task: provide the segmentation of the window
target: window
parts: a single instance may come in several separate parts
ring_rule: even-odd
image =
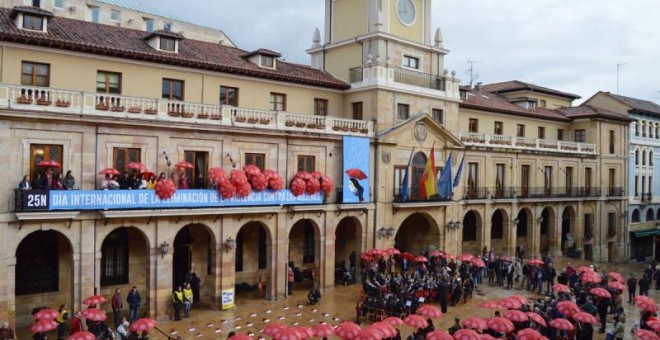
[[[530,166],[528,165],[522,165],[521,168],[521,193],[520,193],[522,197],[526,197],[527,196],[529,192],[530,170]]]
[[[245,156],[245,160],[244,164],[248,165],[254,165],[263,171],[265,168],[265,154],[257,153],[246,153]]]
[[[478,163],[468,163],[468,186],[467,191],[468,197],[475,197],[477,193],[478,183]]]
[[[57,234],[53,231],[37,231],[28,235],[19,245],[16,253],[15,282],[20,283],[15,286],[15,295],[21,295],[39,294],[50,292],[57,292],[59,288],[59,244]]]
[[[521,124],[518,124],[517,127],[517,132],[516,136],[519,137],[525,137],[525,125]]]
[[[444,113],[442,109],[432,109],[432,116],[433,120],[437,122],[439,124],[443,124],[444,122]]]
[[[503,123],[501,122],[495,122],[494,125],[494,134],[497,135],[502,135],[503,133]]]
[[[50,68],[49,64],[36,63],[30,62],[22,62],[21,85],[49,87]]]
[[[651,151],[653,150],[649,151],[649,166],[653,166],[653,151]]]
[[[63,9],[65,6],[65,0],[55,0],[54,3],[54,7],[59,9]]]
[[[634,194],[635,196],[639,196],[639,177],[640,176],[636,175],[634,181]]]
[[[207,188],[207,177],[208,165],[209,153],[201,151],[184,151],[184,156],[185,160],[193,165],[193,169],[186,169],[186,175],[188,183],[188,188],[201,189]]]
[[[565,186],[567,194],[570,196],[572,192],[573,182],[572,177],[573,179],[573,167],[566,167],[565,172]]]
[[[617,214],[612,212],[611,212],[609,213],[608,214],[608,237],[612,237],[616,236],[617,232],[617,224],[616,222],[617,218]],[[652,210],[651,213],[653,214]]]
[[[615,181],[616,177],[615,176],[616,172],[615,169],[609,169],[608,185],[609,187],[609,195],[614,195],[615,185]]]
[[[652,197],[653,195],[652,190],[653,192],[652,188],[653,184],[652,176],[649,176],[648,185],[648,193],[649,197]]]
[[[640,132],[639,134],[640,126],[640,122],[638,121],[635,125],[635,136],[639,136]]]
[[[476,119],[470,118],[469,121],[468,131],[471,133],[477,133],[478,131],[478,119]]]
[[[286,111],[286,96],[285,94],[275,93],[271,93],[270,96],[270,110],[275,111]]]
[[[397,106],[397,118],[400,119],[408,119],[410,115],[410,105],[406,104],[399,103]]]
[[[172,27],[172,24],[167,22],[163,24],[163,30],[165,31],[169,31],[167,32],[171,31]]]
[[[315,241],[314,228],[309,220],[305,220],[304,225],[304,229],[303,252],[303,264],[314,263],[315,259]]]
[[[586,130],[582,129],[578,130],[575,130],[575,142],[582,143],[586,142]]]
[[[545,127],[538,127],[538,139],[545,139]]]
[[[101,272],[101,286],[108,286],[124,284],[128,284],[129,265],[128,242],[128,236],[125,228],[121,228],[115,230],[107,236],[102,245]]]
[[[51,160],[56,161],[61,164],[63,159],[63,145],[31,144],[30,147],[30,173],[33,179],[36,178],[36,174],[39,173],[44,174],[46,169],[37,166],[38,163],[44,160]],[[59,172],[56,168],[55,171],[57,173]]]
[[[99,23],[100,21],[100,8],[98,7],[89,7],[90,15],[90,21],[94,23]]]
[[[164,78],[162,82],[162,98],[172,100],[184,100],[184,81],[180,80],[166,79]]]
[[[125,148],[115,147],[113,150],[113,168],[114,168],[121,172],[129,171],[128,164],[132,162],[141,162],[141,149],[137,148]]]
[[[639,150],[636,150],[635,153],[635,164],[638,165],[639,165],[639,157],[640,155]]]
[[[550,196],[552,194],[553,178],[553,170],[552,166],[545,166],[544,171],[544,187],[546,196]]]
[[[584,234],[584,238],[589,239],[593,237],[594,230],[593,229],[593,215],[591,214],[584,214],[584,227],[585,225]]]
[[[237,107],[238,106],[239,90],[238,88],[222,86],[220,88],[220,105],[228,105]]]
[[[540,101],[539,99],[539,107],[544,108],[546,108],[547,105],[546,100],[541,99]]]
[[[260,60],[261,66],[264,67],[273,68],[274,66],[274,57],[270,56],[261,55]]]
[[[102,71],[97,71],[97,79],[96,88],[98,93],[121,94],[121,73],[110,72]]]
[[[615,137],[614,130],[610,130],[609,133],[609,152],[610,154],[614,154],[615,152],[615,143],[614,145]]]
[[[363,103],[361,102],[355,102],[351,104],[352,108],[352,113],[353,119],[358,120],[363,120]]]
[[[642,150],[642,155],[641,159],[642,161],[642,165],[646,165],[646,150],[644,150],[643,152]]]
[[[144,27],[147,32],[153,32],[154,30],[154,21],[153,19],[143,18],[144,22]]]
[[[314,101],[314,114],[316,115],[323,116],[327,116],[328,112],[328,101],[327,99],[323,99],[315,98]]]
[[[414,57],[405,55],[403,57],[403,67],[417,69],[419,69],[419,58]]]
[[[160,40],[160,50],[166,51],[175,52],[176,48],[176,40],[172,38],[166,37],[162,37],[161,35]]]
[[[245,228],[241,228],[238,233],[236,238],[235,259],[235,271],[238,272],[242,272],[243,270],[243,246],[244,240],[243,235],[245,232]]]
[[[505,180],[505,164],[496,164],[496,176],[495,180],[496,188],[495,196],[499,198],[504,196]]]
[[[559,141],[563,141],[564,139],[564,130],[562,129],[558,129],[557,132],[557,140]]]
[[[405,175],[405,172],[407,168],[406,166],[394,166],[394,184],[395,196],[400,196],[401,194],[401,189],[403,186],[403,179]]]
[[[116,22],[120,22],[121,20],[121,12],[116,10],[111,10],[110,20]]]
[[[267,267],[267,254],[266,236],[266,232],[264,228],[260,226],[259,231],[259,238],[258,243],[259,241],[258,268],[260,269],[266,269]]]
[[[32,0],[32,7],[35,7],[40,8],[41,0]]]
[[[641,179],[641,185],[642,193],[641,191],[642,199],[643,200],[644,200],[646,195],[646,176],[642,176]]]
[[[584,177],[585,185],[585,193],[586,195],[590,195],[590,192],[592,180],[592,169],[590,168],[585,168],[585,179]]]
[[[302,171],[311,172],[309,173],[316,171],[315,164],[315,156],[304,155],[300,155],[296,158],[298,158],[298,171]]]
[[[43,29],[43,17],[39,16],[25,14],[24,16],[23,23],[23,28],[26,29],[40,31],[44,30]]]
[[[656,139],[660,139],[660,124],[656,124],[655,127],[655,137]]]

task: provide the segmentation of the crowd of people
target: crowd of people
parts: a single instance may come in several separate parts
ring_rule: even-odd
[[[76,182],[71,170],[68,170],[63,177],[61,173],[53,171],[52,169],[48,169],[42,174],[41,172],[37,172],[34,178],[31,181],[29,175],[25,175],[18,184],[17,188],[22,191],[31,190],[77,190]]]

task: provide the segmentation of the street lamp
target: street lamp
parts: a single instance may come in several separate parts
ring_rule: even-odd
[[[166,242],[164,242],[160,244],[160,251],[161,253],[163,259],[164,257],[164,256],[168,254],[169,248],[169,244]]]
[[[226,252],[229,252],[231,250],[235,248],[236,244],[235,240],[233,238],[229,237],[229,238],[225,240],[225,248]]]

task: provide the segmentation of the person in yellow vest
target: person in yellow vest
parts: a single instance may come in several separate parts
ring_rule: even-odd
[[[178,286],[176,290],[173,292],[172,296],[174,307],[174,321],[179,321],[181,320],[180,315],[181,308],[183,304],[184,295],[183,294],[181,286]]]
[[[68,332],[68,328],[66,323],[69,318],[69,313],[67,309],[69,307],[65,304],[61,305],[60,305],[58,310],[59,314],[59,315],[55,320],[58,324],[57,332],[57,336],[58,340],[62,340],[66,338]]]
[[[185,287],[183,290],[184,313],[184,315],[185,319],[190,317],[189,313],[190,313],[191,306],[193,302],[193,292],[191,288],[190,283],[185,283]]]

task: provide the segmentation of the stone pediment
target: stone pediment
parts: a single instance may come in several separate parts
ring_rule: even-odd
[[[377,134],[377,138],[379,142],[387,144],[406,145],[418,145],[426,147],[430,147],[435,142],[436,147],[447,148],[452,148],[463,149],[464,146],[460,139],[430,117],[426,114],[411,117],[411,118],[401,123],[383,131]]]

